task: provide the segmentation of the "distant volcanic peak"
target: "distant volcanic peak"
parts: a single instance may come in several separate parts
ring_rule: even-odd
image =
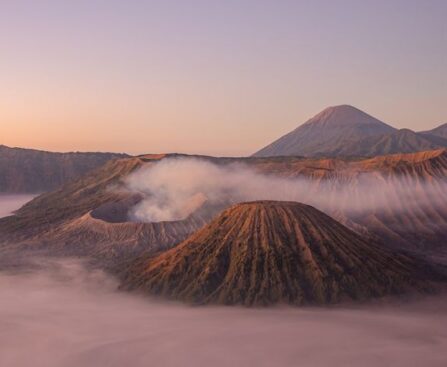
[[[151,293],[189,302],[255,305],[264,305],[276,303],[286,303],[299,305],[332,303],[350,299],[365,299],[414,290],[425,290],[424,278],[416,261],[405,256],[395,254],[361,237],[323,213],[308,205],[291,202],[258,201],[236,205],[226,210],[209,224],[176,247],[131,269],[123,286],[130,289],[140,289]]]
[[[447,124],[432,130],[418,133],[406,128],[399,130],[350,105],[342,105],[327,108],[319,113],[297,128],[256,152],[253,156],[258,157],[291,156],[318,157],[370,157],[382,155],[425,151],[447,147]]]
[[[359,109],[353,106],[346,104],[341,105],[331,106],[330,106],[326,108],[313,117],[316,118],[331,118],[342,116],[359,116],[359,115],[372,117]]]
[[[383,132],[391,132],[395,130],[394,128],[366,113],[350,105],[340,105],[326,108],[306,122],[303,126],[314,124],[330,127],[346,126],[365,125],[375,125],[381,128]]]
[[[268,145],[254,154],[254,156],[262,157],[275,156],[285,156],[289,155],[296,156],[352,156],[348,151],[346,155],[346,147],[356,143],[365,138],[393,133],[396,129],[354,107],[346,105],[341,106],[329,107],[310,119],[302,125]]]
[[[340,105],[330,106],[323,110],[324,111],[338,112],[342,111],[349,112],[362,112],[361,110],[351,105],[347,104],[344,104]]]

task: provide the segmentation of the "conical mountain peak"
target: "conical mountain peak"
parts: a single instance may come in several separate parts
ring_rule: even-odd
[[[289,155],[304,156],[335,156],[349,144],[366,138],[388,134],[397,130],[393,127],[350,105],[340,105],[326,108],[297,128],[254,154],[254,156],[285,156]]]
[[[346,127],[359,125],[375,127],[378,133],[386,132],[390,132],[394,129],[390,126],[351,105],[341,105],[337,106],[328,107],[310,119],[304,124],[301,126],[316,125],[331,127]]]
[[[293,202],[258,201],[236,205],[226,210],[210,223],[176,247],[158,256],[136,265],[129,273],[125,282],[125,288],[142,290],[153,294],[194,303],[209,303],[259,305],[286,303],[299,305],[332,303],[348,299],[365,299],[403,292],[409,290],[424,290],[427,284],[422,268],[415,260],[389,251],[355,233],[325,214],[310,206]]]

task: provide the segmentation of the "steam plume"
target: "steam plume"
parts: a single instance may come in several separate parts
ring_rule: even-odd
[[[132,219],[147,222],[168,221],[184,219],[205,202],[212,205],[228,205],[239,202],[257,200],[282,200],[297,201],[312,205],[323,211],[330,213],[341,211],[346,214],[361,214],[365,212],[385,210],[401,211],[426,205],[437,206],[447,198],[441,194],[447,192],[446,182],[423,182],[416,180],[401,179],[396,177],[387,179],[369,174],[322,181],[305,178],[287,178],[259,173],[252,168],[242,164],[217,165],[205,160],[188,158],[170,158],[161,161],[152,166],[143,168],[129,177],[127,183],[129,189],[143,194],[145,198],[130,213]]]

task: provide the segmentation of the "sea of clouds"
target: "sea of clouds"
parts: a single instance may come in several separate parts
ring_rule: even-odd
[[[208,367],[245,366],[268,367],[274,366],[333,367],[357,366],[368,367],[387,366],[400,367],[447,366],[447,300],[443,298],[431,298],[405,305],[397,304],[340,309],[334,308],[288,308],[250,309],[234,307],[195,307],[161,302],[117,291],[117,282],[101,271],[88,268],[76,260],[55,261],[43,260],[37,266],[29,267],[27,271],[11,273],[0,272],[0,367],[90,367],[105,366],[112,367],[183,366]]]

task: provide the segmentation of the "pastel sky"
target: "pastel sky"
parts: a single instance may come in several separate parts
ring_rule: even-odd
[[[29,0],[0,0],[0,144],[60,151],[123,151],[131,153],[156,152],[192,152],[219,155],[243,155],[251,153],[297,126],[327,106],[351,104],[398,128],[406,127],[416,130],[429,129],[447,121],[447,0],[441,0],[294,0],[163,0],[157,1],[131,0]]]

